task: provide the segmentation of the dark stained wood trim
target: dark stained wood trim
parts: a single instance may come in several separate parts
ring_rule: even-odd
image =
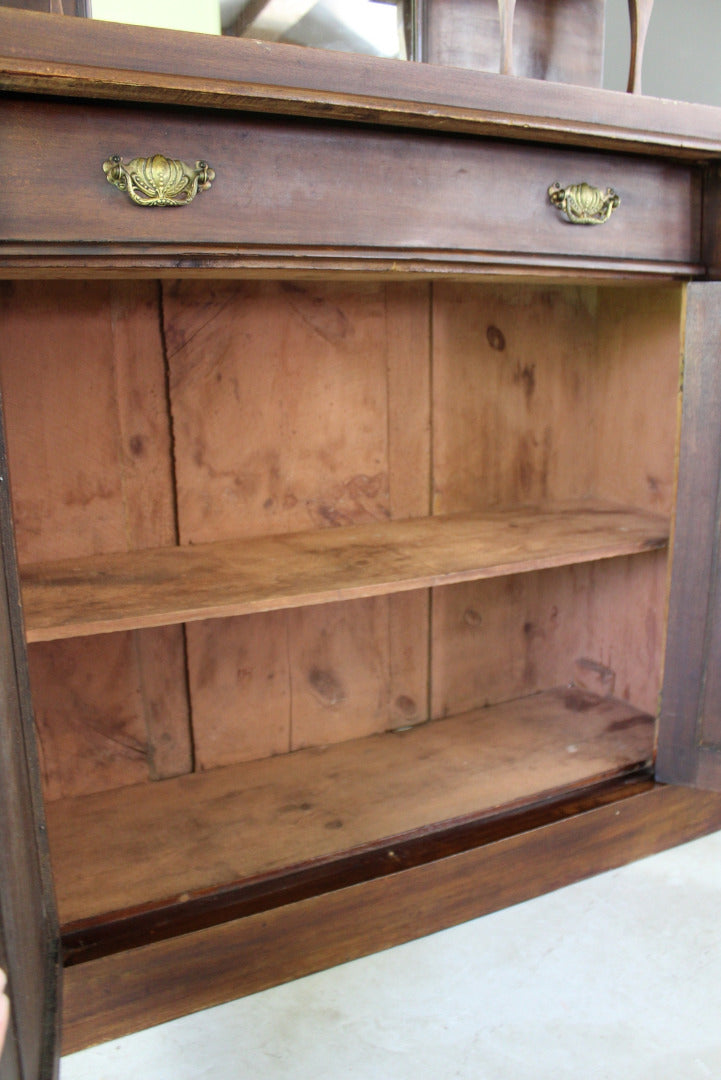
[[[16,1030],[17,1019],[14,1010],[11,1009],[3,1048],[0,1054],[0,1077],[4,1080],[23,1080],[23,1073],[19,1055]],[[2,919],[2,912],[0,909],[0,967],[4,972],[8,972],[8,961],[5,943],[5,930]]]
[[[363,882],[185,935],[74,966],[66,971],[63,1051],[68,1053],[102,1041],[390,947],[538,895],[721,828],[721,795],[656,785],[650,790],[558,821],[387,876]]]
[[[3,1064],[2,1080],[52,1080],[58,1069],[60,968],[59,941],[33,723],[13,533],[5,440],[0,408],[0,716],[0,818],[2,829],[0,844],[0,951],[7,969],[12,1015],[11,1055],[16,1056],[16,1064]]]
[[[287,114],[474,133],[509,138],[638,151],[698,159],[721,155],[721,125],[717,108],[519,78],[263,42],[111,24],[0,8],[0,88],[10,91]]]
[[[415,253],[474,262],[478,248],[481,259],[523,265],[524,261],[600,261],[633,266],[636,262],[687,267],[699,263],[702,198],[701,172],[685,164],[593,152],[477,140],[451,135],[235,115],[195,110],[157,109],[6,98],[2,103],[2,155],[6,164],[0,186],[1,237],[8,242],[121,245],[212,251],[216,245],[243,252],[314,251],[320,256],[374,252],[402,263]],[[155,147],[192,162],[200,157],[211,162],[217,175],[211,189],[182,211],[142,209],[108,183],[101,166],[111,149],[127,156]],[[548,184],[559,175],[567,181],[584,175],[602,188],[613,184],[623,204],[601,229],[573,228],[549,201]],[[26,176],[33,175],[33,199],[27,199]]]
[[[702,258],[707,268],[708,277],[713,280],[721,280],[721,166],[716,162],[709,162],[704,170],[702,213]]]
[[[665,669],[659,725],[657,775],[660,780],[721,789],[721,755],[711,747],[702,747],[702,720],[707,665],[718,661],[711,649],[714,610],[712,602],[719,573],[718,554],[721,501],[721,425],[721,368],[718,361],[721,344],[721,282],[689,284],[687,295],[681,438]]]
[[[357,852],[340,854],[323,862],[245,882],[230,884],[189,897],[86,920],[62,928],[63,961],[66,967],[220,924],[364,882],[391,875],[558,821],[652,789],[653,783],[649,770],[634,768],[627,775],[603,781],[576,792],[558,795],[527,809],[498,812],[447,824],[409,837],[385,841],[380,845]]]
[[[187,277],[216,276],[254,278],[334,278],[359,279],[367,275],[386,280],[433,275],[437,278],[454,279],[493,278],[575,280],[581,275],[585,281],[683,281],[706,276],[703,263],[659,262],[636,259],[621,259],[487,252],[364,249],[266,248],[262,249],[220,245],[118,244],[111,248],[101,244],[60,244],[8,242],[0,246],[0,279],[85,278],[90,274],[104,278]]]

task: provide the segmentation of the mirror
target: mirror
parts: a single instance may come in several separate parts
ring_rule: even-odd
[[[413,57],[412,0],[194,0],[193,5],[179,5],[173,0],[153,0],[152,5],[145,0],[90,0],[91,16],[96,19],[218,34],[393,58],[409,59]]]
[[[403,14],[404,4],[395,0],[220,0],[221,25],[223,34],[387,57],[403,58],[407,56]]]

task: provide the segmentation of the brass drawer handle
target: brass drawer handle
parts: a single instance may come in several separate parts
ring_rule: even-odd
[[[555,182],[548,189],[549,200],[564,213],[570,223],[582,225],[597,225],[606,222],[611,214],[620,204],[620,197],[612,188],[608,188],[605,192],[586,183],[574,184],[562,189],[559,183]]]
[[[215,177],[215,171],[204,161],[197,161],[193,168],[179,160],[168,158],[161,154],[156,154],[150,157],[133,159],[126,164],[119,155],[113,155],[103,163],[103,170],[108,181],[122,191],[126,191],[133,202],[144,207],[165,206],[182,206],[192,202],[198,191],[208,189]]]

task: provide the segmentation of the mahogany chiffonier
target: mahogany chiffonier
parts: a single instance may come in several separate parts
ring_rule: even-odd
[[[0,298],[0,383],[3,393],[0,810],[0,963],[8,967],[14,1020],[0,1076],[36,1080],[53,1076],[60,1044],[68,1051],[448,926],[721,827],[721,598],[717,574],[721,413],[719,257],[721,110],[500,75],[149,30],[0,9]]]

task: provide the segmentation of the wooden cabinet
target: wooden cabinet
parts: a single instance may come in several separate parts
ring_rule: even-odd
[[[245,993],[453,924],[721,826],[721,796],[682,785],[721,789],[715,657],[719,654],[716,569],[718,286],[703,280],[711,263],[714,162],[721,153],[716,110],[457,71],[190,38],[120,28],[0,11],[3,39],[0,204],[3,333],[0,364],[12,497],[2,468],[4,582],[2,808],[12,842],[2,845],[1,944],[17,1008],[3,1078],[52,1076],[58,938],[64,957],[63,1047],[68,1050]],[[141,208],[105,180],[104,160],[159,154],[212,167],[214,183],[183,208]],[[622,204],[603,226],[572,226],[547,197],[553,181],[614,187]],[[679,387],[684,411],[677,484]]]

